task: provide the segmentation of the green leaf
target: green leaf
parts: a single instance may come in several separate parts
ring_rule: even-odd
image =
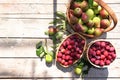
[[[88,0],[89,7],[92,8],[93,6],[93,0]]]
[[[57,18],[55,19],[51,22],[48,24],[55,24],[53,25],[60,24],[62,23],[62,20]]]
[[[74,0],[77,2],[82,2],[84,0]]]
[[[38,49],[36,49],[36,55],[39,56],[40,56],[41,53],[44,52],[44,48],[42,46]]]
[[[43,52],[38,56],[41,58],[43,58],[45,55],[45,53]]]
[[[40,50],[38,49],[36,49],[36,55],[39,56],[40,54]]]
[[[36,49],[39,49],[42,45],[43,44],[42,41],[38,42],[36,45]]]
[[[57,11],[56,14],[56,16],[64,20],[66,19],[64,18],[66,18],[64,13],[60,11]]]

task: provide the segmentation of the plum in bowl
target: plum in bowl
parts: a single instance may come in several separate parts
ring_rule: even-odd
[[[86,46],[86,39],[84,37],[77,33],[72,33],[74,34],[70,34],[69,36],[66,36],[68,37],[64,39],[59,46],[57,50],[56,56],[56,60],[60,65],[64,67],[68,67],[74,64],[80,59],[81,59],[82,56]]]
[[[94,66],[98,68],[106,68],[107,67],[115,60],[116,56],[116,52],[115,48],[109,41],[103,40],[94,40],[96,41],[92,41],[88,46],[87,51],[87,58],[90,63]]]

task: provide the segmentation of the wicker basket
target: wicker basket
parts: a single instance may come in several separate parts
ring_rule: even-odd
[[[75,64],[80,58],[81,60],[81,56],[82,57],[84,52],[86,48],[86,38],[85,38],[81,35],[75,32],[76,33],[73,33],[67,36],[61,43],[57,49],[56,56],[56,62],[58,62],[61,66],[66,68],[70,66],[71,66],[71,65],[67,66],[63,65],[59,62],[57,60],[57,56],[60,48],[63,42],[69,37],[76,34],[77,35],[78,35],[80,39],[81,37],[84,41],[85,39],[85,44],[83,50],[83,51],[79,59],[75,61],[74,61],[72,65]]]
[[[101,0],[93,0],[96,2],[109,13],[109,18],[111,23],[113,23],[113,25],[111,25],[102,32],[104,33],[110,31],[116,27],[117,22],[117,18],[115,14],[111,8],[105,3]],[[69,16],[70,10],[70,8],[73,3],[75,0],[71,0],[68,4],[67,6],[67,10],[66,15],[67,15],[67,19],[72,29],[76,32],[76,31],[73,26],[73,24],[71,24],[70,19],[70,14]],[[82,32],[77,32],[84,36],[90,38],[94,38],[99,36],[96,36],[92,34],[92,35]],[[101,33],[100,37],[102,35]]]
[[[90,61],[88,53],[89,50],[92,45],[93,44],[98,41],[102,41],[109,42],[111,45],[112,46],[114,47],[109,41],[101,39],[97,39],[99,40],[95,40],[89,43],[86,50],[86,57],[89,62],[95,67],[100,68],[106,68],[110,65],[100,66],[96,65]],[[111,62],[110,66],[112,64]],[[116,54],[116,49],[115,52]]]

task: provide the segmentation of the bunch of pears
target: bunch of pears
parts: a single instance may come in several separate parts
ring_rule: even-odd
[[[108,12],[97,3],[98,2],[93,1],[92,6],[90,6],[87,0],[84,0],[80,1],[74,1],[70,7],[69,12],[68,10],[70,23],[71,24],[73,25],[73,29],[77,32],[82,32],[86,34],[98,36],[100,36],[104,31],[106,29],[109,27],[110,27],[111,22],[110,21],[110,17]]]

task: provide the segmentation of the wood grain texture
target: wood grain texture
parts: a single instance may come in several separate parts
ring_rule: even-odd
[[[23,57],[33,58],[31,57],[36,58],[37,58],[36,53],[36,44],[41,41],[43,42],[43,46],[44,44],[45,46],[45,39],[22,39],[22,38],[17,39],[13,38],[15,39],[1,39],[0,42],[0,53],[1,51],[0,55],[1,59],[3,57],[9,57],[7,58],[12,57],[17,57],[15,58],[20,57],[20,58],[22,57],[25,58]],[[120,53],[120,48],[119,47],[120,43],[118,43],[120,40],[120,39],[102,39],[105,40],[110,41],[116,49],[117,58],[120,58],[119,51]],[[53,47],[52,40],[48,39],[46,39],[47,40],[47,44],[46,42],[49,51],[52,50],[52,45]],[[91,39],[87,40],[89,42],[93,40],[95,39],[93,39],[89,40]]]
[[[51,64],[46,64],[43,58],[42,62],[40,59],[31,59],[25,58],[21,59],[13,58],[15,59],[10,58],[12,59],[7,58],[9,59],[4,58],[6,59],[0,59],[0,62],[2,66],[0,66],[1,69],[0,74],[0,78],[5,78],[5,77],[9,78],[22,77],[24,78],[29,77],[27,78],[31,77],[35,78],[36,77],[41,78],[45,78],[49,77],[54,78],[62,78],[67,77],[65,78],[70,78],[72,77],[76,79],[74,80],[78,80],[77,79],[77,77],[81,77],[74,74],[74,70],[73,67],[65,68],[61,67],[58,63],[56,64],[54,64],[54,62]],[[112,78],[119,77],[120,75],[120,74],[115,72],[117,71],[115,70],[120,71],[120,59],[116,59],[116,61],[107,68],[103,69],[91,68],[88,74],[84,77],[87,78],[89,77],[93,79],[100,78],[107,78],[108,76],[108,80],[109,80],[109,77],[114,77]],[[78,79],[79,80],[80,78]]]
[[[55,1],[58,3],[66,3],[70,0],[48,0],[50,1],[42,0],[0,0],[0,3],[44,3],[48,4],[49,3],[53,3]],[[112,0],[103,0],[107,3],[120,3],[120,1],[118,0],[112,1],[114,0],[110,1]]]
[[[54,19],[54,13],[57,11],[61,11],[65,13],[66,13],[66,4],[70,1],[68,0],[18,0],[0,0],[0,70],[0,79],[13,80],[64,80],[82,80],[80,76],[76,76],[73,72],[73,66],[69,68],[66,69],[62,67],[57,63],[56,64],[55,59],[52,64],[46,64],[44,59],[42,60],[38,57],[36,55],[36,47],[35,47],[37,42],[41,41],[45,44],[45,40],[47,40],[48,50],[51,50],[52,42],[49,38],[48,36],[44,35],[44,32],[48,29],[49,23],[50,22]],[[120,73],[119,75],[120,67],[120,54],[119,56],[120,48],[120,42],[119,44],[120,38],[120,32],[119,34],[120,26],[120,0],[104,0],[113,10],[117,16],[118,20],[118,23],[115,29],[109,32],[102,35],[99,39],[105,39],[109,41],[115,46],[117,54],[117,58],[107,69],[103,69],[91,68],[88,74],[84,78],[84,80],[119,80],[120,78]],[[88,39],[88,43],[89,42],[95,39]]]

